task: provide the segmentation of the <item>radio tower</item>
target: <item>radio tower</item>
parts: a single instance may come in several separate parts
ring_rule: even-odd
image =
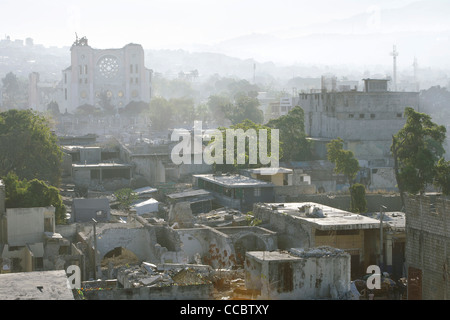
[[[418,62],[416,57],[414,57],[413,68],[414,66],[414,83],[416,87],[416,91],[419,91],[418,73]]]
[[[393,56],[393,79],[394,91],[397,91],[397,57],[399,53],[398,52],[396,49],[396,47],[394,44],[393,48],[393,52],[391,52],[391,56]]]

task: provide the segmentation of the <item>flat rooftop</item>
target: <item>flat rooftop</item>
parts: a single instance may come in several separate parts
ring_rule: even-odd
[[[109,168],[107,169],[114,168],[130,168],[133,166],[129,164],[111,163],[98,163],[96,164],[72,164],[72,167],[75,168]]]
[[[315,228],[321,230],[334,230],[338,229],[342,230],[359,229],[379,229],[380,225],[379,220],[369,217],[332,207],[312,202],[301,202],[297,203],[272,203],[258,204],[261,206],[266,206],[272,209],[273,212],[288,215],[305,223],[310,225]],[[321,214],[316,214],[308,213],[300,209],[308,206],[311,208],[320,208]]]
[[[0,274],[0,300],[75,300],[71,289],[67,287],[68,279],[64,270],[56,270],[58,271],[26,272]]]
[[[212,195],[210,194],[212,193],[208,191],[203,189],[196,189],[194,190],[188,190],[181,192],[169,194],[168,193],[167,197],[173,199],[180,199],[188,197],[208,196]]]
[[[292,248],[288,250],[264,251],[248,251],[246,254],[260,261],[288,261],[304,259],[311,258],[334,257],[339,256],[349,256],[344,250],[325,246],[321,247],[307,248],[308,249],[300,248]]]
[[[232,188],[233,187],[271,187],[275,186],[272,183],[256,179],[251,178],[243,175],[235,174],[223,174],[219,175],[209,174],[201,174],[199,175],[193,175],[194,177],[199,178],[217,184]]]
[[[387,224],[392,230],[397,231],[404,231],[406,226],[406,222],[405,213],[403,212],[393,211],[395,212],[385,212],[383,216],[383,223],[386,227]],[[371,218],[373,218],[379,221],[380,212],[376,212],[374,213],[365,214],[365,215]]]
[[[283,173],[291,173],[294,171],[291,169],[282,167],[279,167],[275,168],[260,168],[246,169],[244,170],[250,173],[266,175],[267,174],[272,173],[270,174]]]

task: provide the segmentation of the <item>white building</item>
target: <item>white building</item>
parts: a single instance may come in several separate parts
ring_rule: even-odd
[[[85,104],[96,106],[100,106],[100,97],[105,95],[110,99],[110,103],[117,109],[125,106],[132,101],[140,101],[149,102],[151,97],[151,86],[152,70],[145,68],[144,51],[141,45],[131,43],[120,49],[95,49],[88,45],[88,40],[84,37],[75,41],[71,48],[71,66],[63,70],[62,87],[62,105],[59,110],[66,110],[71,113],[78,107]]]

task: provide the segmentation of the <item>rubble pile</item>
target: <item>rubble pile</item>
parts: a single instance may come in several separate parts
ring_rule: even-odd
[[[153,287],[157,287],[175,285],[183,286],[194,285],[200,285],[210,283],[208,279],[208,272],[202,272],[186,266],[182,267],[176,267],[168,269],[163,266],[159,266],[149,263],[144,262],[140,265],[122,267],[119,271],[117,278],[119,283],[125,288],[135,288],[143,286]]]

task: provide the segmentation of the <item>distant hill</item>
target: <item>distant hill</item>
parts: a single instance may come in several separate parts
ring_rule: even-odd
[[[206,47],[198,46],[197,49],[212,52],[218,52],[244,59],[250,57],[260,61],[264,59],[273,61],[279,65],[282,63],[291,65],[296,63],[330,65],[346,64],[357,65],[390,65],[392,60],[389,54],[395,43],[400,53],[398,60],[399,66],[406,66],[411,64],[416,56],[422,64],[432,67],[450,67],[450,62],[447,57],[450,53],[450,4],[448,0],[424,0],[394,9],[383,9],[375,5],[369,6],[367,12],[356,15],[346,19],[336,20],[326,23],[316,24],[301,28],[292,28],[281,31],[276,35],[252,34],[239,37],[220,42],[213,46]],[[298,12],[298,19],[302,19],[302,13]]]

